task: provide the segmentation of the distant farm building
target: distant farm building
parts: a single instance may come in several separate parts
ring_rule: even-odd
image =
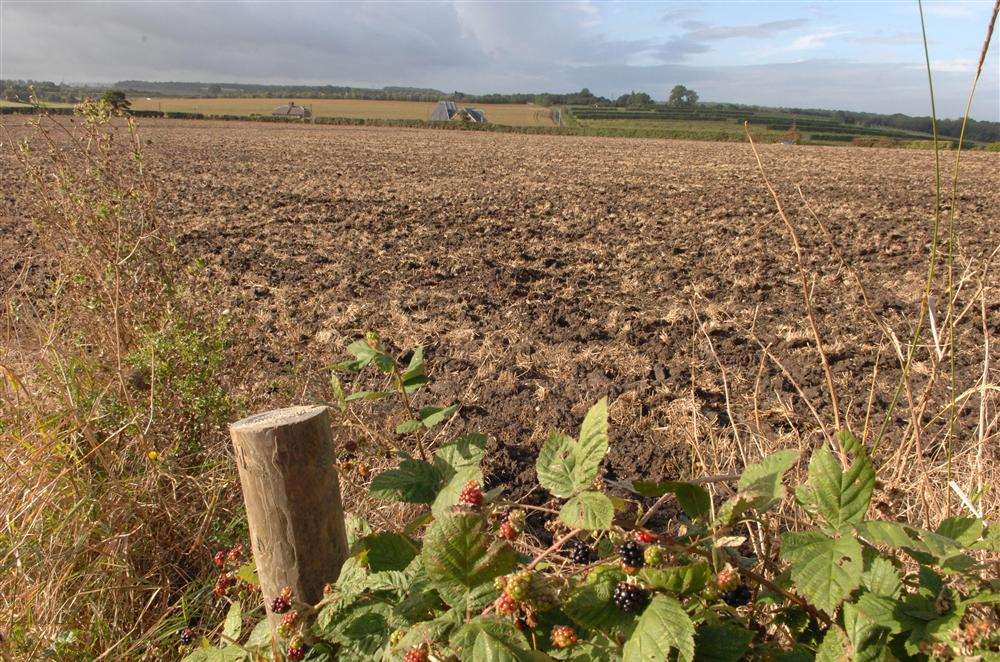
[[[487,122],[485,114],[482,110],[471,108],[460,108],[452,101],[439,101],[430,116],[430,121],[434,122],[445,121],[466,121],[476,123],[483,123]]]
[[[276,107],[272,112],[272,116],[298,118],[307,118],[311,116],[311,112],[309,108],[305,106],[297,105],[293,102]]]

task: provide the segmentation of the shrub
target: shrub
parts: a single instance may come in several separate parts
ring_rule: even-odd
[[[516,541],[525,524],[524,505],[505,500],[502,487],[483,492],[484,437],[472,433],[445,443],[433,451],[417,445],[418,457],[402,452],[398,466],[373,478],[370,489],[373,498],[418,505],[425,510],[398,532],[374,532],[363,519],[352,522],[351,556],[319,605],[298,604],[293,596],[263,596],[288,614],[278,632],[289,659],[400,659],[621,660],[768,659],[787,654],[802,658],[855,659],[973,656],[1000,651],[993,613],[992,565],[977,558],[1000,551],[1000,529],[975,518],[952,517],[932,531],[893,521],[866,518],[877,478],[865,447],[847,430],[814,452],[794,493],[799,511],[787,525],[770,513],[786,496],[785,476],[800,465],[800,451],[782,450],[746,467],[726,500],[712,495],[701,482],[602,481],[601,464],[609,449],[608,405],[604,398],[589,410],[576,437],[553,431],[535,462],[538,482],[552,497],[531,526],[551,533],[553,542],[537,547]],[[335,376],[336,401],[345,408],[354,400],[398,398],[407,418],[396,430],[406,435],[434,427],[452,414],[453,407],[412,410],[409,397],[428,383],[420,347],[405,366],[370,336],[349,346],[354,359],[338,367],[349,372],[373,367],[387,377],[385,389],[344,394]],[[226,637],[220,650],[203,638],[186,660],[243,659],[269,651],[270,637],[266,619],[241,639],[242,605],[235,601],[226,620]],[[671,522],[660,513],[667,499],[675,499],[684,515]],[[581,546],[596,548],[596,556],[578,553]]]

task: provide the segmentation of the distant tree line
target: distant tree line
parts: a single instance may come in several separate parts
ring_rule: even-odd
[[[281,99],[293,98],[314,99],[354,99],[416,101],[452,100],[464,103],[531,103],[541,106],[567,105],[601,107],[621,107],[639,110],[652,109],[658,105],[648,93],[636,91],[611,99],[593,94],[586,88],[574,93],[548,93],[468,94],[457,91],[449,93],[431,88],[392,86],[380,88],[363,88],[344,86],[265,85],[236,83],[162,82],[126,80],[114,84],[111,88],[131,96],[149,96],[227,98],[259,97]],[[782,112],[796,115],[826,118],[836,122],[865,127],[882,127],[931,133],[931,118],[895,114],[889,115],[851,111],[761,106],[730,103],[701,103],[696,91],[678,84],[669,91],[667,105],[679,108],[722,108],[752,110],[758,112]],[[107,87],[24,80],[0,80],[0,98],[10,101],[29,101],[33,90],[38,100],[48,102],[77,103],[87,97],[99,97],[107,91]],[[969,119],[965,139],[984,142],[1000,142],[1000,123]],[[939,135],[956,139],[961,132],[962,119],[938,119]]]

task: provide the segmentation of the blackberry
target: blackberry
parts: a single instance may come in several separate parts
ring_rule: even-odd
[[[522,601],[527,599],[531,591],[532,583],[532,573],[529,571],[523,571],[507,576],[506,593],[512,598],[517,601]]]
[[[508,593],[502,593],[494,603],[494,608],[497,613],[503,615],[513,615],[518,609],[518,604]]]
[[[751,600],[752,594],[749,588],[746,584],[740,584],[735,588],[723,594],[723,599],[726,604],[733,607],[741,607],[747,605]]]
[[[304,660],[307,652],[307,647],[304,645],[299,645],[297,646],[290,646],[287,651],[287,656],[288,660],[297,662],[298,661]]]
[[[290,587],[285,587],[279,596],[274,598],[270,604],[272,613],[283,614],[289,611],[291,604],[292,593]]]
[[[573,562],[582,565],[590,564],[594,559],[595,555],[592,547],[583,541],[574,539],[569,544],[569,556]]]
[[[658,545],[650,545],[644,552],[644,559],[647,565],[652,566],[658,566],[662,564],[664,560],[664,549]]]
[[[460,493],[458,501],[460,505],[475,508],[481,506],[483,500],[483,496],[481,486],[477,481],[469,480],[464,486]]]
[[[656,535],[649,531],[644,529],[639,529],[635,531],[635,539],[639,542],[648,544],[656,542],[658,538]]]
[[[194,631],[189,627],[185,627],[180,633],[180,640],[182,644],[186,645],[190,644],[193,640],[194,636]]]
[[[220,550],[216,552],[213,558],[213,561],[216,566],[221,569],[224,567],[226,559],[226,550]]]
[[[719,590],[724,591],[728,591],[732,590],[738,585],[739,579],[739,574],[732,566],[726,565],[716,576],[716,585]]]
[[[404,657],[404,662],[427,662],[428,658],[428,652],[427,647],[423,645],[418,645],[408,650]]]
[[[576,632],[572,627],[563,625],[553,627],[551,638],[556,648],[563,649],[571,647],[579,641]]]
[[[518,536],[518,532],[512,524],[508,521],[504,521],[500,526],[499,531],[500,536],[506,540],[511,541],[515,540]]]
[[[620,546],[619,551],[623,565],[632,568],[642,568],[645,563],[643,549],[639,543],[634,540],[628,540]]]
[[[616,587],[613,594],[613,600],[617,607],[623,611],[629,613],[637,613],[643,610],[649,602],[649,595],[647,590],[638,585],[625,582],[620,582]]]

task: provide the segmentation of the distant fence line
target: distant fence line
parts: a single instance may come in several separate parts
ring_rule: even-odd
[[[745,135],[721,131],[630,127],[615,127],[555,126],[517,126],[483,123],[461,122],[434,122],[416,119],[391,119],[328,117],[295,118],[282,116],[214,114],[177,111],[131,110],[128,114],[134,117],[199,120],[264,122],[350,126],[368,126],[543,135],[691,140],[726,142],[746,142]],[[927,141],[860,140],[853,136],[845,138],[843,134],[816,134],[807,144],[835,143],[871,147],[919,147],[926,147]],[[47,108],[6,106],[0,108],[0,115],[29,114],[71,115],[76,111],[68,107]],[[757,142],[779,142],[785,138],[779,134],[760,133],[753,136]],[[952,146],[948,141],[941,141],[940,147],[946,149]],[[755,126],[751,123],[752,128],[765,129],[763,124]],[[966,147],[974,146],[967,142]]]

